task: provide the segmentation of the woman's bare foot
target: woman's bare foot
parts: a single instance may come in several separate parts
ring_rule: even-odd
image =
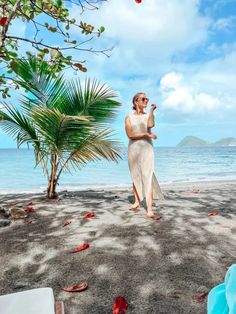
[[[140,208],[140,203],[136,202],[130,206],[129,210],[138,210],[139,206]]]
[[[156,215],[152,212],[154,211],[148,211],[147,214],[148,219],[149,218],[152,218]]]

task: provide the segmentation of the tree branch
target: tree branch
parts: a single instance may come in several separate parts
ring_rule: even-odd
[[[46,44],[42,43],[42,41],[36,41],[29,39],[16,36],[6,36],[6,38],[11,39],[13,39],[28,42],[32,44],[32,45],[41,46],[51,49],[55,49],[59,51],[68,50],[74,49],[80,51],[86,51],[94,53],[102,53],[107,56],[106,52],[114,50],[113,49],[113,47],[111,48],[106,49],[102,50],[94,50],[91,48],[79,48],[79,47],[82,43],[68,47],[63,47],[53,46]],[[90,38],[88,41],[92,40],[92,38]],[[84,43],[87,41],[83,42]]]

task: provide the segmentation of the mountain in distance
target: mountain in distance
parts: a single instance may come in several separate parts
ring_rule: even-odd
[[[236,146],[236,138],[230,137],[229,138],[225,138],[218,141],[212,144],[214,146]]]
[[[180,141],[180,143],[178,143],[176,147],[202,147],[207,146],[222,147],[236,146],[236,138],[231,137],[222,139],[213,143],[208,142],[197,137],[193,136],[186,136],[185,138]]]
[[[185,136],[187,137],[183,138],[179,144],[177,144],[177,147],[195,147],[204,146],[208,146],[211,144],[197,137],[193,136]]]

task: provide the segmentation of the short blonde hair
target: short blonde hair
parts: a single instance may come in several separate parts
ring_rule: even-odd
[[[137,99],[138,99],[140,95],[145,94],[144,92],[138,92],[140,93],[136,93],[133,97],[132,101],[133,105],[133,110],[136,110],[136,104],[135,103]]]

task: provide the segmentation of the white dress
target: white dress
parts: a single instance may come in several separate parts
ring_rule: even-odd
[[[152,193],[153,199],[162,199],[164,198],[154,172],[154,153],[152,139],[148,138],[144,138],[142,139],[137,139],[135,140],[129,139],[128,152],[128,162],[129,168],[131,175],[132,180],[135,187],[140,200],[141,202],[146,196],[146,200],[150,192]],[[147,125],[148,121],[149,114],[136,115],[133,113],[128,116],[130,119],[131,127],[133,132],[150,132]]]

